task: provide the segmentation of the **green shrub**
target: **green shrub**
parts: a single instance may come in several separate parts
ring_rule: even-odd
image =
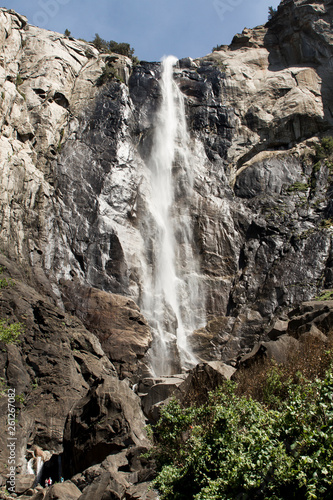
[[[327,155],[329,155],[333,153],[333,137],[324,137],[321,141],[321,145]]]
[[[103,39],[96,33],[93,41],[92,42],[96,49],[104,53],[111,53],[111,52],[126,56],[132,58],[134,57],[134,49],[127,43],[118,43],[113,40],[107,41]]]
[[[70,37],[71,35],[70,29],[69,31],[66,27],[64,34],[66,37]]]
[[[277,9],[276,9],[271,6],[268,9],[268,20],[271,20],[277,12]]]
[[[19,337],[24,331],[24,327],[23,324],[19,323],[14,323],[10,324],[5,320],[1,319],[3,320],[0,320],[0,341],[4,342],[5,344],[9,344],[16,343],[20,342]]]
[[[307,183],[295,182],[295,183],[291,185],[287,188],[287,192],[291,193],[292,192],[296,192],[298,191],[303,192],[308,190],[309,186]]]
[[[314,149],[315,147],[315,154],[314,159],[315,161],[319,161],[328,158],[333,152],[333,137],[328,136],[330,137],[325,137],[321,140],[320,144],[315,144]]]
[[[271,409],[258,401],[235,394],[236,385],[229,382],[211,394],[208,403],[200,407],[183,408],[174,400],[162,410],[161,418],[154,429],[155,446],[150,454],[156,458],[158,470],[154,485],[159,491],[161,500],[203,500],[266,499],[283,500],[287,498],[308,499],[312,498],[329,499],[333,494],[333,373],[331,368],[322,380],[308,381],[304,379],[301,385],[291,381],[278,383],[278,389],[284,388],[278,409]],[[276,389],[276,374],[272,387]]]
[[[149,455],[156,460],[158,474],[153,484],[159,490],[161,500],[229,500],[238,499],[283,500],[287,498],[329,500],[333,495],[333,333],[328,333],[327,343],[306,339],[284,364],[278,364],[268,359],[254,364],[249,368],[238,370],[236,382],[228,382],[212,393],[205,404],[184,408],[175,399],[161,411],[161,418],[153,429],[154,446]]]
[[[223,47],[223,45],[218,45],[214,47],[213,46],[212,52],[216,51],[220,51]]]
[[[116,68],[109,64],[106,64],[103,69],[102,72],[96,83],[98,87],[108,82],[109,80],[116,79],[121,80],[118,76],[118,72],[117,72]]]
[[[0,377],[0,398],[4,396],[7,396],[7,391],[8,389],[7,384],[4,378],[2,377]]]
[[[0,277],[0,289],[7,288],[13,286],[14,286],[15,282],[10,278]],[[0,275],[2,275],[6,268],[2,266],[0,266]]]
[[[328,229],[332,227],[333,225],[333,220],[332,218],[330,219],[323,219],[320,224],[321,227],[325,229]]]
[[[22,78],[20,74],[17,74],[16,80],[15,84],[16,82],[16,87],[17,87],[23,84],[24,80]]]
[[[333,290],[325,290],[317,297],[316,298],[317,300],[324,301],[329,300],[333,300]]]

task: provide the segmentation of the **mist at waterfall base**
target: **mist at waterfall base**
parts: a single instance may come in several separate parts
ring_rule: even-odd
[[[184,98],[173,78],[173,71],[178,59],[172,55],[162,59],[162,72],[160,81],[162,101],[156,117],[152,150],[147,164],[150,180],[150,196],[145,224],[145,240],[147,260],[145,264],[145,281],[141,307],[151,326],[154,334],[153,346],[149,354],[153,376],[168,375],[193,367],[197,362],[189,343],[190,334],[205,323],[205,314],[202,302],[203,294],[199,277],[199,263],[193,236],[193,230],[190,211],[190,206],[193,190],[193,179],[190,166],[191,162],[190,141],[187,129]]]

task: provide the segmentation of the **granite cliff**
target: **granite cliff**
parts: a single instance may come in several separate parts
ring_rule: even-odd
[[[129,386],[149,375],[149,349],[154,341],[154,331],[142,312],[147,267],[154,267],[149,171],[147,167],[153,148],[156,118],[161,102],[161,63],[134,62],[117,54],[102,54],[91,44],[29,25],[25,16],[0,8],[0,113],[1,215],[0,240],[2,273],[6,281],[1,292],[1,316],[9,321],[18,321],[25,325],[20,344],[4,346],[0,359],[4,387],[18,381],[17,392],[23,396],[18,422],[20,439],[17,451],[20,471],[26,474],[28,461],[37,448],[52,453],[44,458],[53,473],[59,474],[58,457],[64,452],[63,461],[76,486],[73,498],[98,498],[96,491],[111,491],[120,498],[145,498],[143,491],[151,470],[139,461],[139,451],[148,445],[142,430],[144,419],[138,399]],[[180,228],[184,212],[191,230],[191,245],[199,263],[196,272],[206,319],[188,340],[198,362],[231,362],[265,337],[275,320],[287,321],[287,311],[333,287],[332,229],[333,225],[332,184],[333,148],[329,138],[333,135],[332,0],[284,0],[268,24],[236,34],[231,44],[199,59],[181,59],[174,68],[174,78],[183,96],[189,136],[189,152],[192,186],[189,198],[180,159],[176,159],[173,170],[178,186],[175,196],[174,224]],[[107,82],[100,81],[107,68],[113,69]],[[180,371],[176,350],[173,371]],[[174,318],[171,313],[167,321],[173,329]],[[180,231],[176,237],[184,248]]]

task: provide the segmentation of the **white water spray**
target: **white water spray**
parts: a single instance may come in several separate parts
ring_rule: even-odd
[[[164,59],[161,79],[162,103],[158,113],[149,167],[151,174],[151,195],[148,201],[150,213],[146,221],[145,233],[147,260],[142,308],[155,332],[155,337],[151,356],[152,368],[156,375],[171,374],[178,370],[176,358],[181,369],[190,367],[196,364],[196,359],[189,345],[188,338],[193,331],[204,323],[202,297],[198,276],[198,267],[189,208],[193,190],[193,181],[190,169],[189,136],[187,132],[184,99],[173,78],[173,68],[177,61],[176,57],[170,56]]]
[[[34,487],[41,483],[41,481],[43,470],[44,463],[41,457],[39,456],[31,458],[27,464],[27,473],[35,475]]]

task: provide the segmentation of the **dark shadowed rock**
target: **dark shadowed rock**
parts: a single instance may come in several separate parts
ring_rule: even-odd
[[[127,381],[120,381],[116,378],[109,378],[96,387],[90,389],[87,395],[73,407],[67,420],[64,433],[64,468],[67,478],[95,464],[99,464],[109,455],[115,454],[130,446],[139,445],[149,445],[144,432],[145,421],[141,411],[139,398],[130,389]]]
[[[80,500],[88,500],[92,499],[97,500],[103,500],[107,499],[112,500],[121,500],[125,498],[125,493],[127,484],[125,482],[125,485],[115,480],[109,472],[105,472],[96,479],[93,483],[83,490]]]
[[[333,301],[331,300],[323,301],[315,300],[313,301],[305,302],[299,305],[299,306],[288,313],[289,318],[288,329],[288,334],[298,338],[303,334],[311,331],[314,327],[324,333],[329,332],[333,326]]]
[[[267,334],[270,340],[277,340],[277,338],[286,333],[288,326],[288,321],[278,320],[274,322],[273,326],[269,331]]]
[[[148,449],[144,447],[130,447],[129,449],[109,456],[100,464],[92,466],[81,473],[73,477],[72,480],[79,488],[82,492],[82,499],[89,499],[93,498],[97,500],[107,498],[118,498],[125,499],[128,491],[146,491],[148,482],[154,475],[153,463],[142,456]]]
[[[60,478],[59,457],[63,450],[63,435],[66,419],[72,426],[67,431],[72,441],[68,443],[70,457],[76,458],[77,471],[81,471],[93,463],[99,463],[109,454],[137,444],[148,445],[144,433],[144,420],[138,398],[130,388],[128,382],[119,380],[115,369],[102,349],[99,340],[84,327],[80,320],[58,309],[25,283],[16,278],[14,283],[2,289],[0,299],[2,313],[12,321],[19,321],[25,326],[19,344],[3,344],[0,354],[0,370],[6,386],[15,388],[18,398],[16,404],[18,410],[17,437],[16,449],[18,470],[17,480],[21,490],[32,486],[29,476],[29,484],[25,483],[28,458],[43,458],[45,470],[56,481]],[[1,466],[7,462],[5,441],[1,441]],[[3,426],[5,424],[5,401],[2,397],[0,401]],[[70,467],[65,452],[63,474],[69,475]],[[10,268],[10,263],[2,259],[3,264]],[[6,270],[3,276],[9,277]],[[1,434],[1,440],[7,436]]]
[[[220,362],[211,362],[207,363],[198,364],[195,368],[190,371],[186,379],[179,388],[180,393],[177,396],[184,404],[193,404],[197,402],[204,402],[207,400],[209,391],[212,391],[222,384],[227,380],[229,380],[235,371],[233,367]]]
[[[262,342],[255,345],[251,352],[241,357],[238,362],[238,367],[249,367],[253,364],[256,363],[265,358],[272,359],[279,363],[285,363],[288,359],[289,355],[297,349],[299,344],[297,340],[289,335],[285,334],[280,336],[277,340],[268,342]]]

